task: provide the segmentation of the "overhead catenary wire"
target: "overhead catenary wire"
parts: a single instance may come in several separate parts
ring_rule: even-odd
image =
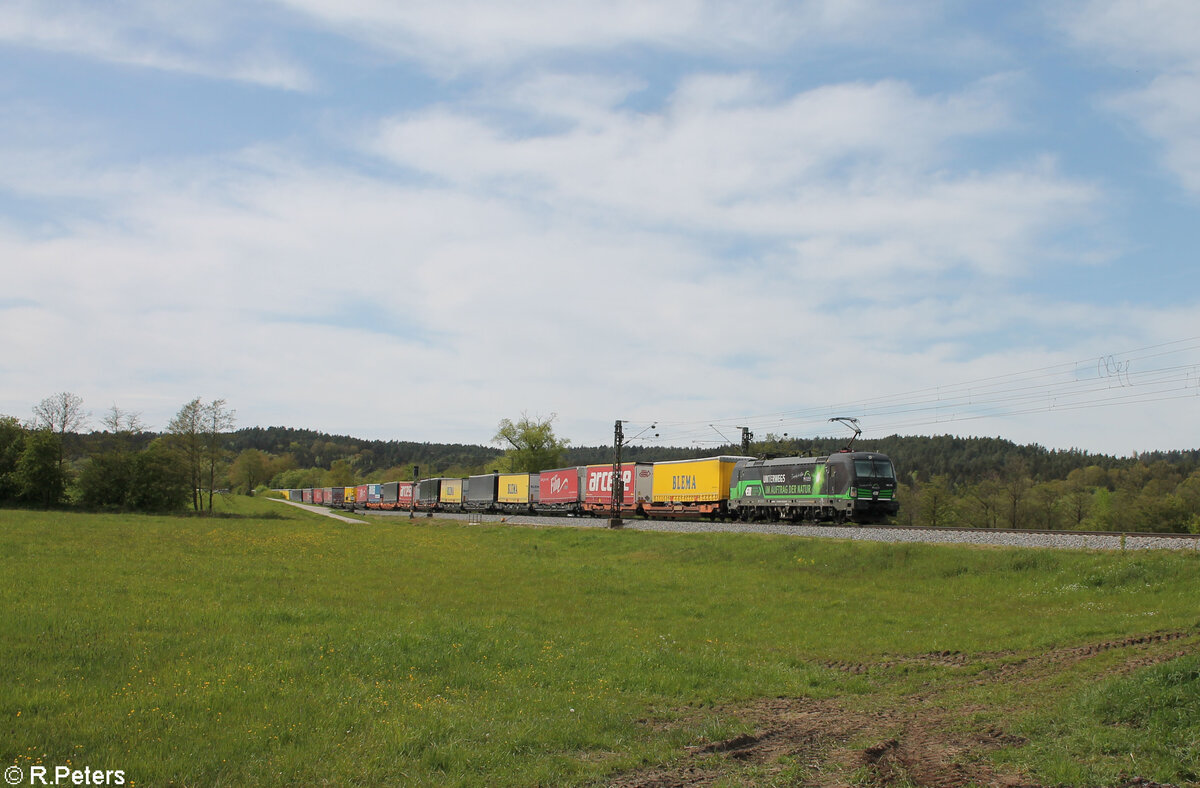
[[[836,436],[826,421],[832,416],[850,414],[864,420],[864,430],[874,435],[941,424],[1026,415],[1041,412],[1060,412],[1161,402],[1200,397],[1200,357],[1190,360],[1179,356],[1200,351],[1200,337],[1193,337],[1122,352],[942,385],[836,403],[763,414],[680,420],[661,419],[657,421],[663,441],[672,444],[729,445],[712,439],[714,430],[724,438],[719,428],[738,429],[745,426],[762,434],[781,433],[817,438]],[[1144,363],[1168,359],[1172,362],[1144,368]]]

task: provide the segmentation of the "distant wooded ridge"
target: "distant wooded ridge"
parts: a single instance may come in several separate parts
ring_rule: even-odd
[[[1021,445],[999,437],[895,436],[854,442],[853,449],[883,452],[892,458],[901,479],[929,480],[937,476],[947,476],[957,484],[974,483],[1004,471],[1014,463],[1021,463],[1031,478],[1038,480],[1065,479],[1072,470],[1093,467],[1109,470],[1165,462],[1185,476],[1200,468],[1200,449],[1145,452],[1132,457],[1119,457],[1076,449],[1065,450],[1049,449],[1036,444]],[[389,471],[398,478],[410,478],[412,465],[419,465],[421,476],[459,476],[490,472],[505,452],[498,446],[389,440],[372,440],[288,427],[247,427],[230,433],[225,447],[236,454],[251,448],[279,457],[290,454],[292,468],[329,468],[337,461],[347,462],[359,478],[377,477]],[[845,439],[788,439],[752,442],[750,454],[774,456],[819,456],[839,451],[847,444]],[[675,447],[633,445],[623,447],[623,460],[648,462],[723,454],[742,454],[741,445]],[[609,446],[568,446],[564,453],[564,466],[608,463],[613,461],[613,447]],[[85,455],[89,453],[87,444],[101,439],[103,432],[80,435],[75,448]],[[147,444],[158,434],[145,432],[138,437]]]
[[[945,474],[970,483],[1002,470],[1013,460],[1023,460],[1034,478],[1064,478],[1074,469],[1095,466],[1111,469],[1164,461],[1186,474],[1200,467],[1200,449],[1146,452],[1133,457],[1118,457],[1079,450],[1053,450],[1036,444],[1020,445],[1001,438],[893,435],[886,438],[855,441],[854,450],[877,451],[891,456],[902,479],[915,474],[922,480]],[[492,469],[487,464],[503,456],[502,448],[481,445],[369,440],[300,429],[278,427],[241,429],[231,435],[229,448],[236,452],[250,448],[278,455],[292,452],[298,466],[326,467],[332,460],[347,459],[363,471],[417,465],[431,473],[453,467],[473,468],[484,474]],[[819,456],[837,452],[847,444],[845,439],[806,439],[801,438],[753,442],[750,454],[778,456]],[[686,447],[639,446],[635,444],[622,447],[623,460],[648,462],[725,454],[742,454],[741,445]],[[610,463],[613,459],[613,446],[567,446],[564,466]]]

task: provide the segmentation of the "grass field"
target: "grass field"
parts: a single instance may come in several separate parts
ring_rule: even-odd
[[[234,517],[204,519],[0,511],[0,755],[5,765],[120,769],[134,785],[579,785],[942,784],[1009,781],[1101,785],[1137,777],[1182,784],[1200,776],[1200,555],[1161,551],[1134,555],[855,543],[781,537],[490,526],[428,520],[380,519],[362,525],[341,523],[264,500],[232,499],[223,504]]]

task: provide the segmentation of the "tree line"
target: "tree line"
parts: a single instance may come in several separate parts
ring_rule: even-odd
[[[0,416],[0,504],[19,504],[52,507],[74,504],[84,508],[166,512],[190,508],[197,512],[213,510],[213,494],[225,480],[228,452],[225,443],[234,425],[234,414],[221,399],[205,402],[199,397],[183,405],[162,435],[146,431],[139,414],[113,406],[100,417],[101,430],[81,433],[91,418],[78,394],[63,392],[44,399],[33,408],[33,417],[25,422],[11,416]]]

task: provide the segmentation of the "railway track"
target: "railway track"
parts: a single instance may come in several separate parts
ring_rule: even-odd
[[[634,530],[673,532],[713,532],[758,533],[867,541],[945,543],[1069,549],[1118,550],[1173,549],[1200,551],[1200,535],[997,529],[953,528],[883,525],[807,525],[759,522],[747,522],[625,519],[623,528]],[[487,523],[506,523],[541,526],[608,528],[609,521],[605,518],[491,514],[437,513],[438,518]],[[369,514],[408,518],[408,511],[370,510]],[[418,512],[416,518],[425,518],[427,514]]]

